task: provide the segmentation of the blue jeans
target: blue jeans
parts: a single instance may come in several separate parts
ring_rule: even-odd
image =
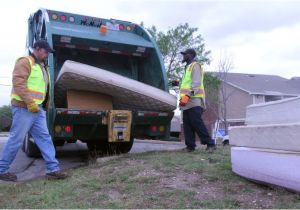
[[[27,109],[19,107],[12,106],[12,111],[13,119],[9,137],[7,142],[2,153],[0,161],[0,173],[6,173],[15,158],[18,151],[22,145],[24,138],[28,132],[32,137],[39,148],[44,159],[46,163],[46,173],[54,172],[59,170],[59,164],[55,156],[55,149],[50,135],[48,129],[46,121],[46,113],[40,105],[40,111],[37,113],[30,113]]]
[[[195,138],[195,134],[196,132],[199,137],[201,142],[201,144],[208,145],[213,145],[215,144],[210,135],[202,119],[203,108],[199,106],[195,107],[193,107],[189,109],[183,111],[183,124],[185,140],[185,143],[188,148],[193,149],[196,147]]]

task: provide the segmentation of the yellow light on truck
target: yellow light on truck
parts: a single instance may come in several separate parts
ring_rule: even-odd
[[[160,132],[164,132],[165,131],[165,127],[164,126],[160,126],[159,129]]]
[[[125,28],[129,31],[132,29],[130,28],[132,27],[128,26]]]
[[[56,14],[52,14],[51,18],[54,20],[57,20],[58,16]]]
[[[60,133],[62,129],[62,127],[58,125],[56,126],[55,127],[55,131],[56,133]]]

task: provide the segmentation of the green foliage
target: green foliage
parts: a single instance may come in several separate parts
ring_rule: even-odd
[[[6,105],[1,107],[0,108],[0,131],[8,131],[8,130],[10,126],[12,121],[12,118],[11,107]]]
[[[179,53],[187,48],[192,48],[196,49],[198,61],[204,64],[210,64],[210,51],[206,51],[204,41],[201,35],[197,33],[199,28],[194,28],[190,27],[188,23],[184,23],[186,24],[181,24],[174,28],[169,29],[166,33],[157,30],[155,26],[148,28],[147,29],[153,38],[156,42],[162,54],[168,78],[171,80],[180,79],[183,73],[184,69],[185,68],[181,65],[182,55]]]
[[[207,73],[205,74],[204,83],[206,94],[207,101],[208,99],[210,103],[218,103],[218,94],[220,89],[221,81],[215,76],[211,73]]]

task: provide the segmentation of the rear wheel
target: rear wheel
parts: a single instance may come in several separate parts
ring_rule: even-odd
[[[97,140],[89,141],[87,142],[87,146],[89,150],[90,154],[92,157],[97,156],[103,156],[108,155],[108,145],[107,140],[99,139],[101,140]]]
[[[134,139],[132,136],[129,142],[122,142],[110,143],[109,145],[109,149],[111,154],[121,154],[128,153],[131,149],[133,145]]]
[[[133,145],[134,138],[131,138],[129,142],[118,142],[110,143],[106,140],[94,141],[87,142],[87,146],[92,156],[98,156],[113,155],[117,154],[128,153],[131,149]]]
[[[28,134],[27,134],[24,139],[22,149],[25,154],[29,157],[32,157],[36,158],[41,157],[41,153],[39,149],[35,143],[33,141],[32,137]]]

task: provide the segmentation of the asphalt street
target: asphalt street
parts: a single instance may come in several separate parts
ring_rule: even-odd
[[[18,181],[26,181],[36,179],[44,176],[45,172],[45,166],[44,162],[42,158],[31,158],[27,157],[25,153],[21,149],[18,153],[16,158],[12,164],[9,171],[15,173],[18,177]],[[78,167],[87,165],[89,157],[88,150],[86,144],[79,142],[71,144],[66,144],[62,147],[57,147],[57,157],[60,163],[61,170],[64,170]],[[181,142],[170,142],[151,140],[135,140],[133,147],[129,153],[140,153],[149,151],[172,150],[180,149],[186,146]],[[1,154],[8,137],[2,134],[0,137],[0,154]]]

